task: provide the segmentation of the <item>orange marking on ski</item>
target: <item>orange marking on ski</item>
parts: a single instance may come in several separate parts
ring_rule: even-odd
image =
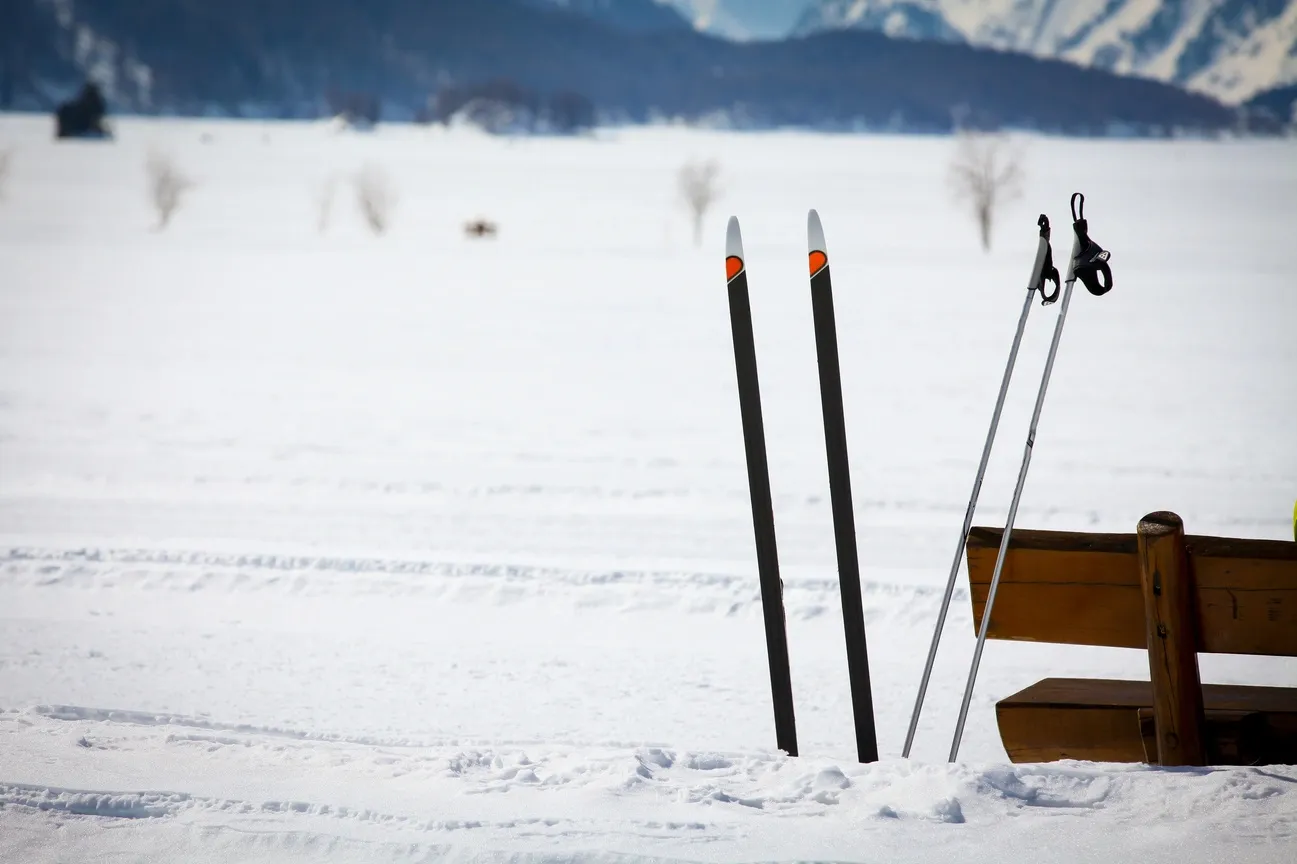
[[[827,266],[827,254],[821,251],[816,250],[809,253],[810,275],[814,275]]]
[[[744,265],[742,259],[736,256],[728,256],[726,259],[726,264],[727,282],[736,277],[743,269]]]

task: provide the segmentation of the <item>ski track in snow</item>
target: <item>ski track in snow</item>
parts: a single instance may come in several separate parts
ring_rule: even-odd
[[[1007,815],[1040,809],[1128,825],[1151,815],[1143,802],[1150,791],[1167,796],[1163,819],[1206,836],[1227,826],[1236,836],[1258,835],[1279,843],[1297,834],[1297,768],[1170,769],[1067,763],[1016,766],[918,765],[890,759],[869,767],[812,757],[796,760],[777,754],[677,750],[653,747],[591,748],[544,744],[468,748],[451,744],[399,747],[379,741],[320,741],[305,733],[237,727],[193,719],[78,707],[0,711],[0,740],[7,749],[24,737],[58,735],[69,749],[67,773],[106,777],[148,773],[145,766],[163,761],[192,772],[202,786],[216,777],[249,790],[274,785],[294,791],[292,797],[223,796],[159,789],[70,787],[0,781],[0,811],[32,810],[63,818],[160,819],[213,824],[241,824],[251,831],[328,831],[327,824],[361,824],[406,838],[459,833],[506,844],[540,836],[578,844],[616,837],[689,845],[741,843],[768,832],[772,823],[754,815],[850,821],[879,830],[895,820],[969,826],[994,833]],[[329,798],[313,774],[326,764],[332,767],[324,786],[339,791],[387,777],[384,805],[364,806]],[[435,816],[419,804],[421,797],[434,803]],[[592,798],[572,807],[577,795]]]
[[[82,591],[122,589],[156,592],[270,593],[312,597],[372,596],[379,597],[486,599],[498,603],[521,604],[564,597],[574,606],[625,611],[676,609],[693,614],[761,614],[760,587],[751,576],[678,571],[587,570],[515,564],[463,563],[305,556],[232,554],[171,550],[121,549],[55,549],[27,547],[0,549],[0,588],[63,588]],[[940,596],[937,588],[863,580],[862,587],[872,621],[884,615],[917,624],[930,619]],[[790,617],[808,619],[841,609],[837,580],[787,577],[783,580],[785,610]],[[958,587],[951,602],[967,603],[967,590]]]

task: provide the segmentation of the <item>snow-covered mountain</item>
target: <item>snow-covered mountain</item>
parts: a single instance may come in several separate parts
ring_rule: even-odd
[[[814,4],[814,0],[522,0],[531,4],[556,6],[571,12],[595,19],[622,30],[648,32],[691,27],[698,32],[738,42],[782,39],[788,36]]]
[[[1236,124],[1233,114],[1218,102],[1156,81],[1131,79],[1066,63],[960,45],[887,38],[872,31],[842,31],[815,38],[734,42],[702,37],[670,7],[655,0],[477,0],[319,0],[317,24],[306,34],[295,10],[263,0],[224,0],[219,4],[174,0],[132,0],[5,0],[18,10],[0,25],[0,107],[45,111],[75,92],[88,77],[101,85],[112,112],[308,118],[338,114],[359,100],[380,106],[383,120],[425,118],[440,97],[490,82],[508,82],[507,92],[524,103],[573,94],[616,122],[668,117],[733,116],[740,124],[939,131],[948,129],[955,110],[975,110],[978,122],[1083,134],[1216,130]],[[886,89],[863,84],[886,80]]]
[[[693,26],[696,30],[736,41],[771,40],[787,37],[815,4],[815,0],[658,0],[675,7]]]
[[[659,32],[664,30],[687,29],[692,22],[665,0],[546,0],[551,4],[577,14],[592,18],[620,29],[635,32]],[[538,5],[543,5],[543,0],[529,0]]]
[[[1178,84],[1232,103],[1242,102],[1259,91],[1297,81],[1297,0],[970,0],[814,0],[804,11],[792,35],[847,28],[876,30],[899,37],[956,41],[1062,59],[1119,73],[1144,76]]]

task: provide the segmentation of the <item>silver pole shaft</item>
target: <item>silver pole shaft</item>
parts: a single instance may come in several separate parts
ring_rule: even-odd
[[[1029,288],[1022,310],[979,463],[977,472],[953,559],[935,628],[904,745],[902,754],[905,759],[909,757],[948,612],[961,563],[963,551],[981,489],[1009,385],[1031,306],[1034,290]]]
[[[980,493],[996,433],[1036,288],[1040,285],[1041,273],[1050,241],[1042,237],[1039,242],[1023,306],[1002,380],[958,541],[949,574],[938,617],[903,749],[903,758],[909,757],[926,694],[961,563],[964,548]]]
[[[1008,515],[980,624],[977,642],[962,700],[956,728],[949,756],[949,763],[956,760],[986,639],[994,601],[1006,557],[1011,534],[1029,466],[1037,428],[1075,282],[1073,263],[1079,251],[1077,241],[1074,237],[1062,303],[1047,358],[1028,433],[1024,454]]]

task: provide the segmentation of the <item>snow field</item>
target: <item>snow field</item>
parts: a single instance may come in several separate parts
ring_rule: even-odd
[[[1067,859],[1287,861],[1295,851],[1291,768],[1166,771],[1107,765],[1008,766],[994,725],[993,702],[1046,675],[1146,677],[1139,652],[1025,644],[988,644],[958,765],[944,763],[974,636],[961,578],[912,762],[897,757],[1034,249],[1037,212],[1052,218],[1057,262],[1068,250],[1067,197],[1083,190],[1094,239],[1113,251],[1114,292],[1074,296],[1018,520],[1019,527],[1126,531],[1154,508],[1180,512],[1190,532],[1287,539],[1297,484],[1297,307],[1287,261],[1297,195],[1291,142],[1130,142],[1023,139],[1028,181],[985,256],[945,188],[946,139],[616,129],[589,140],[500,141],[466,133],[391,127],[365,137],[308,125],[122,119],[113,145],[52,144],[44,118],[0,117],[0,146],[14,152],[0,223],[0,859],[277,860],[985,860],[1057,850]],[[881,764],[855,765],[805,267],[805,213],[821,212],[832,260]],[[722,271],[721,237],[731,212],[744,226],[803,757],[776,752]],[[1056,310],[1034,308],[976,522],[1002,524]],[[672,184],[681,161],[719,156],[726,190],[695,250]],[[153,232],[142,165],[155,148],[197,181],[168,230]],[[345,178],[376,165],[399,192],[390,232],[376,238],[361,226]],[[1286,658],[1202,657],[1205,681],[1294,684],[1297,670]],[[459,223],[482,214],[502,225],[497,241],[466,241]],[[317,230],[320,194],[336,179],[327,231]]]

